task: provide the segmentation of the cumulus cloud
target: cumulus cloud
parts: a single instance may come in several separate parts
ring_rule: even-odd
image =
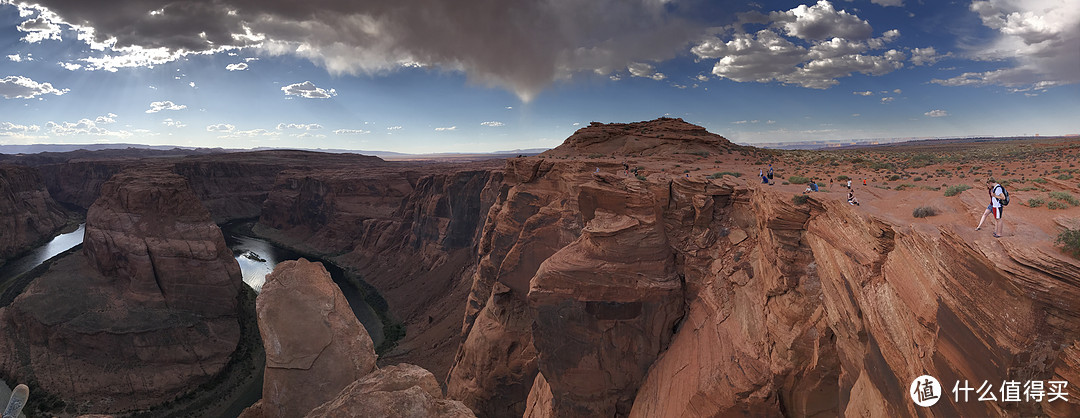
[[[312,99],[324,99],[336,96],[336,90],[332,88],[328,90],[317,87],[310,81],[304,81],[306,82],[288,85],[281,88],[282,91],[285,92],[286,96],[297,96]]]
[[[394,130],[400,130],[404,128],[401,126],[390,126],[385,129],[393,131]]]
[[[235,130],[235,125],[220,123],[222,124],[217,124],[209,125],[205,128],[209,132],[231,132]]]
[[[774,23],[773,25],[781,28],[790,36],[808,40],[821,40],[835,38],[843,38],[860,40],[869,38],[872,33],[872,28],[868,22],[844,11],[837,11],[829,1],[821,0],[813,6],[802,5],[787,11],[770,13],[769,17]]]
[[[227,64],[226,69],[229,71],[241,71],[245,70],[249,67],[247,63],[242,62],[240,63]]]
[[[12,99],[16,98],[29,99],[48,94],[61,95],[68,93],[70,89],[56,89],[49,83],[40,83],[26,77],[20,76],[8,76],[0,79],[0,95],[7,99]]]
[[[488,121],[480,123],[481,126],[494,127],[499,127],[504,126],[504,123],[497,121]]]
[[[16,62],[21,62],[23,59],[20,54],[15,54],[11,55],[7,55],[6,57],[11,61]]]
[[[124,130],[114,131],[98,126],[95,120],[85,118],[75,122],[55,122],[51,121],[47,122],[45,128],[46,132],[54,136],[107,136],[119,138],[126,138],[134,135],[130,132]]]
[[[948,112],[944,110],[936,109],[924,113],[925,116],[937,118],[935,117],[943,117],[948,116]]]
[[[421,0],[382,1],[378,0],[301,2],[282,0],[259,1],[227,0],[188,2],[149,2],[137,0],[36,0],[37,8],[64,17],[50,22],[83,27],[81,40],[113,56],[152,50],[159,59],[176,59],[186,54],[230,50],[240,47],[257,47],[267,54],[288,54],[308,59],[335,74],[380,74],[407,66],[436,67],[465,73],[471,82],[504,88],[527,100],[549,84],[579,72],[602,71],[605,75],[635,62],[660,61],[675,57],[692,40],[698,38],[706,26],[692,10],[664,0],[564,0],[552,2],[477,0],[466,2],[433,2]],[[118,68],[115,64],[102,62],[100,68]],[[142,60],[140,65],[153,65],[159,61]]]
[[[635,62],[628,65],[627,69],[632,76],[637,77],[650,78],[654,80],[662,80],[666,78],[666,75],[655,70],[654,66],[646,63],[641,63]]]
[[[316,130],[324,128],[318,124],[292,124],[294,123],[287,124],[283,123],[279,123],[276,127],[277,130]]]
[[[99,116],[95,119],[95,123],[100,124],[110,124],[116,122],[115,118],[119,115],[113,113],[109,113],[103,116]]]
[[[1050,0],[989,0],[972,2],[970,10],[979,16],[983,25],[998,32],[992,41],[969,50],[966,54],[975,59],[1007,63],[1007,67],[981,72],[969,72],[946,79],[934,79],[934,83],[950,86],[973,85],[997,85],[1013,87],[1019,90],[1044,90],[1050,87],[1080,82],[1080,71],[1076,70],[1080,61],[1080,26],[1080,10],[1073,2]]]
[[[54,13],[47,10],[37,10],[32,6],[24,4],[19,4],[20,17],[27,17],[35,14],[38,16],[26,20],[22,22],[17,26],[17,31],[27,34],[23,36],[22,40],[29,43],[34,43],[46,40],[61,40],[61,28],[60,23],[63,21]]]
[[[457,127],[455,126],[452,126],[448,127],[439,127],[435,128],[435,131],[453,131],[457,129]]]
[[[372,132],[368,130],[356,129],[338,129],[333,131],[333,133],[341,135],[360,135],[369,134]]]
[[[2,122],[0,125],[0,135],[9,134],[21,134],[34,133],[39,131],[40,127],[36,125],[24,125],[16,124],[9,122]]]
[[[858,95],[865,96],[869,96],[873,95],[873,92],[871,91],[855,91],[857,92],[853,92],[853,94]]]
[[[790,10],[766,14],[755,12],[740,15],[740,21],[735,32],[726,40],[719,37],[704,39],[692,48],[691,52],[701,59],[716,59],[712,74],[740,82],[778,82],[810,88],[824,89],[838,84],[838,79],[856,73],[871,75],[883,75],[903,67],[906,54],[893,48],[884,52],[876,52],[900,37],[898,30],[888,30],[878,37],[871,37],[873,31],[868,22],[843,10],[838,11],[827,1],[823,0],[812,6],[803,5]],[[751,33],[740,30],[742,24],[760,24],[768,27]]]
[[[60,62],[59,65],[63,68],[70,71],[75,71],[83,67],[82,66],[81,64]]]
[[[188,108],[186,105],[179,105],[174,103],[170,101],[157,101],[150,103],[149,109],[144,112],[147,113],[156,113],[165,110],[180,110]]]
[[[885,97],[881,98],[881,104],[886,104],[891,102],[895,100],[895,98],[893,97]]]

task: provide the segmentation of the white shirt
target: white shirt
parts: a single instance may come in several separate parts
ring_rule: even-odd
[[[1001,203],[995,194],[999,194],[1004,195],[1004,191],[1000,184],[994,184],[991,190],[992,207],[997,208],[1002,207]]]

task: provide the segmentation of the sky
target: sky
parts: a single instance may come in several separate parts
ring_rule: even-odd
[[[818,2],[698,0],[555,0],[540,1],[450,0],[200,0],[0,0],[0,144],[119,143],[236,148],[281,147],[394,151],[411,153],[480,152],[554,147],[589,122],[633,122],[665,116],[682,118],[738,143],[980,136],[1080,134],[1080,0],[822,0]]]

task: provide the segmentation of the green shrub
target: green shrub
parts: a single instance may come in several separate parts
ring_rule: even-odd
[[[1028,200],[1028,206],[1033,208],[1043,206],[1041,205],[1045,204],[1045,200],[1041,198],[1032,198]]]
[[[1042,184],[1047,182],[1048,181],[1043,178],[1034,178],[1030,180],[1031,182],[1036,183]]]
[[[1063,251],[1075,257],[1080,258],[1080,229],[1075,229],[1065,228],[1056,238],[1055,243],[1062,248]]]
[[[1049,192],[1049,197],[1055,199],[1065,202],[1072,206],[1076,206],[1080,205],[1080,201],[1069,193],[1062,191]]]
[[[969,185],[965,184],[961,184],[959,185],[948,186],[943,194],[947,197],[955,196],[964,191],[973,188]]]
[[[898,175],[897,175],[893,175],[889,177],[889,181],[897,181],[902,177]]]
[[[800,194],[792,196],[792,203],[797,205],[801,205],[806,203],[808,200],[808,196]]]
[[[712,174],[707,177],[710,179],[718,179],[724,176],[725,175],[727,175],[738,178],[742,175],[742,173],[736,172],[730,172],[724,171],[726,172],[719,172]]]
[[[844,175],[841,175],[836,177],[836,181],[844,182],[850,179],[852,179],[848,176]]]
[[[1068,174],[1061,174],[1056,177],[1055,178],[1059,180],[1068,180],[1073,178],[1073,176]]]
[[[1063,209],[1069,208],[1067,207],[1069,206],[1064,203],[1057,201],[1051,201],[1046,204],[1047,208],[1054,210]]]
[[[636,177],[637,179],[642,181],[646,181],[647,179],[644,175],[640,174],[637,174]]]
[[[806,184],[810,182],[810,179],[807,177],[794,175],[787,179],[793,184]]]
[[[909,188],[916,188],[917,186],[913,184],[909,183],[904,183],[897,186],[896,186],[894,190],[900,191]]]
[[[912,211],[912,216],[916,218],[923,218],[937,215],[938,211],[933,207],[927,206],[923,206],[917,208]]]
[[[924,179],[920,176],[917,176],[913,178],[913,181],[919,182],[917,181],[921,181]]]

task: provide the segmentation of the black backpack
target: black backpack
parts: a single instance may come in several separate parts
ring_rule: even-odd
[[[1010,200],[1009,195],[1007,191],[1003,186],[999,184],[997,187],[999,187],[1002,191],[1003,196],[1004,194],[1004,199],[999,199],[1001,206],[1006,206],[1008,205]]]

